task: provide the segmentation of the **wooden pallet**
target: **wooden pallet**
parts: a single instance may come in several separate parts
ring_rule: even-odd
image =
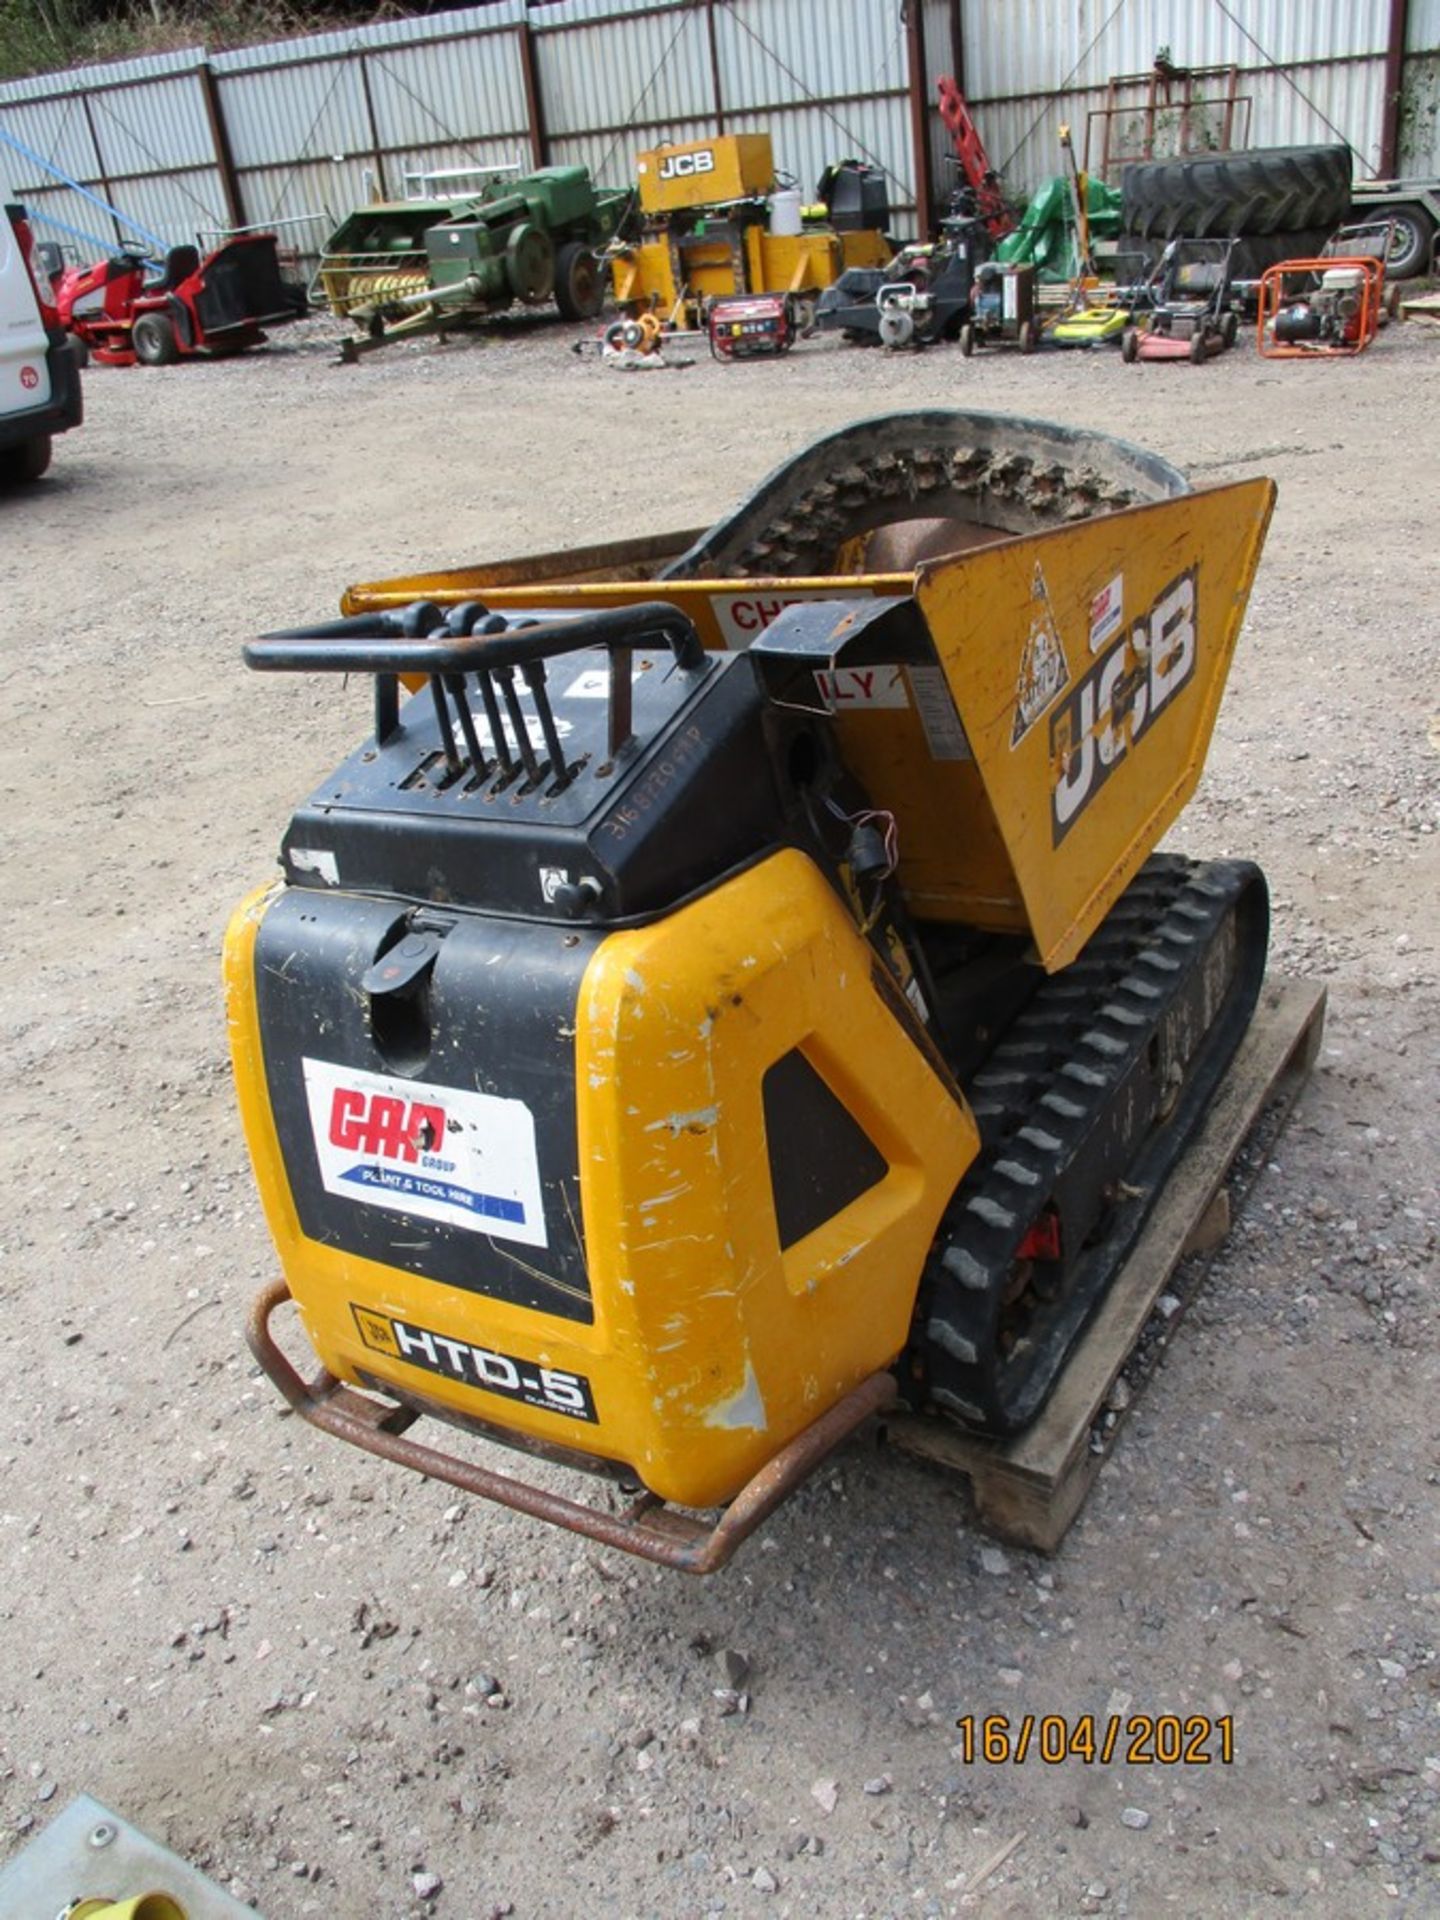
[[[1408,297],[1402,295],[1398,303],[1398,314],[1402,320],[1417,319],[1440,320],[1440,292],[1428,290]]]
[[[1223,1240],[1231,1216],[1228,1176],[1259,1117],[1277,1134],[1318,1054],[1324,1027],[1325,989],[1306,982],[1279,980],[1267,983],[1251,1026],[1193,1142],[1176,1167],[1139,1240],[1067,1364],[1041,1415],[1023,1435],[1006,1442],[987,1441],[931,1416],[896,1416],[886,1424],[890,1444],[968,1476],[978,1519],[986,1531],[1008,1542],[1048,1552],[1055,1551],[1082,1505],[1124,1420],[1124,1411],[1107,1412],[1107,1400],[1181,1259],[1210,1251]],[[1097,1452],[1091,1436],[1102,1430],[1105,1444]],[[1167,1336],[1183,1315],[1177,1308],[1168,1324]]]

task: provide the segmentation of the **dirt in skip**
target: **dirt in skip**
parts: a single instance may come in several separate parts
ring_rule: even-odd
[[[239,362],[89,374],[88,418],[39,488],[0,501],[5,696],[0,1447],[0,1851],[8,1855],[76,1792],[89,1790],[282,1920],[307,1913],[927,1914],[1432,1913],[1440,1899],[1440,1693],[1436,1692],[1437,708],[1433,463],[1420,399],[1436,377],[1436,335],[1405,325],[1345,365],[1271,365],[1245,347],[1204,367],[1125,367],[1113,353],[885,356],[817,341],[778,363],[621,375],[570,353],[571,329],[529,329],[333,365],[333,330],[316,323]],[[330,615],[344,583],[381,574],[707,522],[814,434],[870,412],[953,403],[1119,431],[1211,482],[1269,472],[1281,499],[1203,786],[1174,839],[1190,851],[1258,857],[1271,877],[1276,965],[1325,979],[1332,1007],[1320,1068],[1060,1557],[983,1553],[957,1484],[858,1441],[709,1584],[661,1574],[366,1459],[286,1418],[240,1338],[248,1300],[273,1269],[233,1106],[218,983],[218,946],[231,905],[269,874],[288,810],[367,730],[365,687],[245,672],[239,645],[262,628]],[[967,1763],[955,1719],[990,1714],[1233,1716],[1232,1765]]]

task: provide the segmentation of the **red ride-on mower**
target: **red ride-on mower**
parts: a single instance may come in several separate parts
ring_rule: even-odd
[[[1230,303],[1230,263],[1234,239],[1175,239],[1168,244],[1151,279],[1153,306],[1144,326],[1127,328],[1121,338],[1124,361],[1186,359],[1196,364],[1235,345],[1239,320]]]
[[[274,234],[247,234],[234,237],[203,258],[195,246],[181,245],[170,250],[161,279],[146,281],[147,261],[138,253],[120,252],[91,266],[64,270],[55,282],[54,296],[62,324],[103,364],[162,366],[201,352],[222,358],[266,341],[265,329],[301,318],[307,307],[304,291],[281,278]]]

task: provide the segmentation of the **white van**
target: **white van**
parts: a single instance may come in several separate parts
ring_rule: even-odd
[[[81,423],[82,406],[79,370],[73,344],[43,300],[30,266],[31,236],[22,207],[6,204],[0,217],[0,486],[37,480],[49,467],[53,436]]]

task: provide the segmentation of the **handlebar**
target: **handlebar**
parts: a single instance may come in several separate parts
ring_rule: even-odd
[[[599,646],[614,652],[633,649],[648,639],[664,640],[682,672],[699,672],[705,665],[706,653],[695,627],[681,609],[660,600],[556,619],[509,618],[472,602],[444,611],[423,600],[403,609],[363,614],[306,628],[268,633],[248,643],[243,650],[246,664],[257,671],[295,671],[450,674],[524,665]]]

